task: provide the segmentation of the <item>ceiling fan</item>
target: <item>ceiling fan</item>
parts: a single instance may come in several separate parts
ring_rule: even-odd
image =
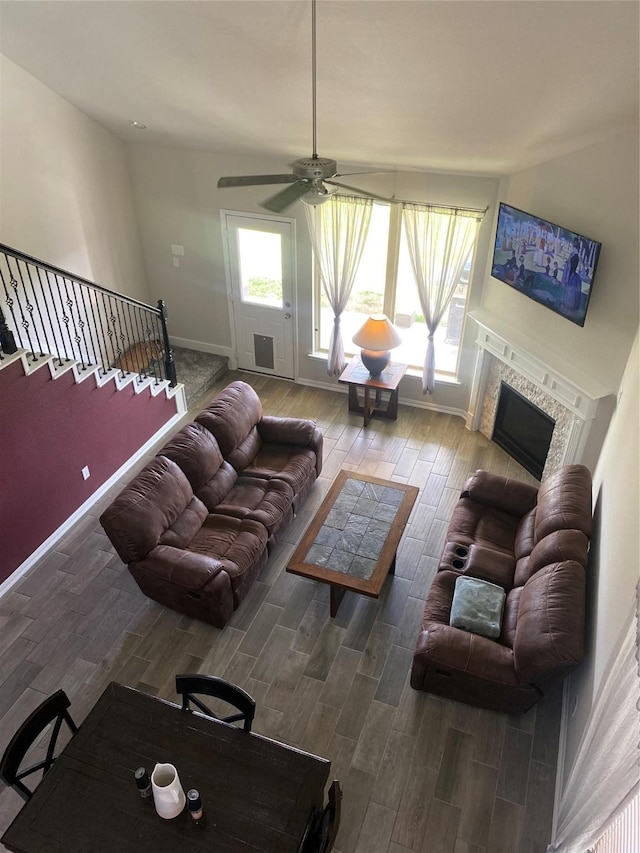
[[[280,184],[291,184],[263,202],[259,206],[276,213],[282,213],[300,198],[307,204],[316,205],[325,203],[340,187],[360,195],[384,201],[391,199],[340,182],[333,179],[360,174],[375,174],[371,172],[347,173],[342,174],[338,173],[336,160],[318,157],[316,141],[316,0],[312,0],[312,114],[313,152],[311,156],[297,159],[291,164],[292,173],[288,174],[221,177],[217,184],[218,188]]]

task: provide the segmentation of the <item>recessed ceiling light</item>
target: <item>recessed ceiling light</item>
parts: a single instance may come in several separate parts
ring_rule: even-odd
[[[147,125],[142,122],[136,120],[132,120],[128,123],[133,127],[137,129],[142,130],[147,129]]]

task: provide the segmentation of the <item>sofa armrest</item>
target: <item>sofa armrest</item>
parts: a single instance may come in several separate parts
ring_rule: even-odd
[[[130,564],[130,568],[135,577],[137,571],[153,577],[156,581],[170,583],[194,591],[202,589],[224,569],[223,564],[215,558],[171,546],[161,545],[152,549],[144,559]]]
[[[466,545],[453,542],[448,542],[443,550],[440,560],[438,571],[453,570],[459,574],[479,578],[500,585],[507,591],[513,586],[516,563],[515,557],[497,550],[476,544]]]
[[[466,482],[461,496],[521,518],[536,505],[538,489],[532,485],[508,478],[493,474],[484,470],[477,470]]]
[[[422,690],[428,667],[435,668],[449,674],[463,673],[488,682],[511,685],[518,685],[514,666],[512,649],[495,641],[445,624],[430,623],[419,635],[414,655],[411,679],[411,687]]]
[[[258,432],[263,442],[273,444],[288,444],[308,448],[316,454],[316,472],[318,476],[321,472],[323,459],[323,434],[317,427],[315,421],[308,419],[272,416],[264,415],[257,425]]]

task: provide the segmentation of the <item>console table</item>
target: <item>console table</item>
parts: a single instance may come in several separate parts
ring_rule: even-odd
[[[359,356],[354,356],[339,378],[339,382],[349,385],[349,411],[364,415],[364,427],[368,425],[370,418],[374,416],[392,420],[397,420],[398,396],[398,385],[408,369],[408,364],[390,363],[378,377],[372,377],[368,369],[363,365]],[[361,403],[360,396],[361,390],[363,398]]]

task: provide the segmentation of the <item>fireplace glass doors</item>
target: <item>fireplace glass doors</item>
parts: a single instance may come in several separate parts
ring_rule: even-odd
[[[541,480],[555,424],[555,421],[514,389],[502,382],[498,404],[492,439],[537,479]]]

